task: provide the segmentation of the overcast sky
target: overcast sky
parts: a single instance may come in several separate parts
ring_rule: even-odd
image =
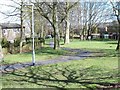
[[[4,5],[11,5],[15,6],[15,3],[11,2],[13,1],[7,0],[0,0],[0,10],[1,12],[10,13],[8,12],[15,10],[12,8]],[[8,18],[8,17],[0,13],[0,23],[6,22],[10,22],[8,21],[13,22],[19,22],[19,19],[14,17],[12,17]],[[90,2],[95,1],[93,2],[97,1],[96,2],[98,1],[103,2],[107,0],[80,0],[84,2],[85,1],[92,1]],[[76,1],[74,0],[68,0],[71,2],[72,1]],[[20,2],[20,0],[15,0],[18,2]],[[111,0],[114,1],[119,1],[117,0]],[[51,0],[47,0],[45,1],[49,1]],[[61,1],[65,1],[67,0],[63,0]],[[28,0],[26,0],[26,1],[27,1]]]
[[[14,6],[16,4],[9,0],[0,0],[0,11],[5,13],[9,13],[10,11],[15,10],[11,7],[5,6],[8,5],[13,5]],[[9,22],[9,21],[13,22],[16,21],[17,18],[13,17],[15,18],[11,17],[9,18],[5,15],[1,13],[0,14],[0,23]]]
[[[6,6],[2,5],[0,5],[0,11],[2,12],[7,10],[8,8]],[[3,22],[3,18],[5,18],[3,14],[0,13],[0,22]],[[1,4],[11,3],[8,1],[7,3],[7,0],[1,0],[0,3]]]

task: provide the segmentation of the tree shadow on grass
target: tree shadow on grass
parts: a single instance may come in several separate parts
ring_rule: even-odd
[[[68,52],[66,51],[61,49],[55,50],[53,48],[49,47],[42,47],[42,48],[35,50],[35,53],[39,55],[40,54],[52,54],[59,55],[63,55]],[[31,52],[23,53],[27,55],[28,54],[32,54],[32,50]]]
[[[73,88],[75,88],[77,84],[77,87],[81,88],[81,86],[83,86],[89,89],[95,89],[103,87],[104,88],[118,88],[118,86],[120,86],[115,83],[109,83],[104,81],[106,80],[113,79],[119,77],[119,75],[116,71],[116,73],[108,72],[110,71],[105,71],[95,66],[88,67],[84,68],[76,68],[78,69],[72,68],[72,66],[71,65],[62,67],[62,68],[57,65],[53,65],[49,66],[30,67],[24,70],[17,70],[19,71],[14,70],[11,72],[7,72],[3,73],[3,77],[5,74],[9,76],[18,77],[15,79],[16,78],[12,78],[9,80],[16,82],[23,83],[21,82],[26,82],[30,84],[34,84],[40,86],[49,87],[65,90],[67,86],[68,87],[72,88],[69,86],[73,85]]]
[[[117,46],[117,42],[108,42],[105,44],[116,44]]]

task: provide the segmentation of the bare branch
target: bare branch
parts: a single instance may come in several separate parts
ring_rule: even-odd
[[[9,0],[11,1],[20,6],[20,3],[19,3],[14,0]]]
[[[20,8],[12,5],[0,4],[2,6],[12,7],[13,8],[20,9]]]

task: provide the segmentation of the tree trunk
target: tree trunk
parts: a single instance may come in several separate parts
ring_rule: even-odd
[[[59,34],[58,21],[57,8],[57,2],[53,2],[53,17],[52,15],[53,22],[54,36],[54,49],[58,49],[60,45],[59,44]]]
[[[23,2],[21,2],[21,15],[20,13],[21,24],[20,37],[20,53],[22,53],[22,49],[23,39]]]
[[[89,40],[89,38],[88,38],[91,34],[91,27],[92,26],[88,25],[87,35],[86,40]]]
[[[69,44],[70,40],[69,39],[69,31],[70,27],[69,16],[69,12],[67,10],[66,15],[67,15],[66,20],[66,26],[65,39],[65,44]],[[66,2],[67,6],[66,4],[67,9],[69,6],[69,2]]]
[[[120,20],[118,20],[119,24],[119,32],[118,37],[118,41],[116,49],[117,52],[120,48]]]
[[[45,38],[43,38],[44,36],[44,24],[42,24],[41,29],[40,38],[43,39]],[[43,47],[43,42],[40,42],[40,47]]]
[[[82,36],[83,40],[86,40],[86,36],[87,26],[87,9],[86,11],[87,3],[85,1],[84,4],[83,9],[84,7],[83,15],[84,13],[83,20],[83,26],[84,24],[83,29]]]
[[[68,20],[67,18],[67,23],[65,35],[65,44],[69,44],[70,40],[69,42],[69,28],[70,24],[68,18],[69,19],[67,16]]]
[[[92,9],[93,5],[90,1],[88,8],[89,6],[89,17],[88,26],[87,35],[87,40],[89,40],[89,38],[88,37],[91,36],[91,32],[92,24],[92,19],[91,21],[92,17]]]
[[[118,51],[120,47],[120,33],[119,33],[117,46],[116,49],[116,51]]]
[[[0,26],[0,61],[3,61],[3,55],[1,43],[2,39],[2,28]]]
[[[60,34],[59,30],[58,17],[56,13],[56,19],[57,23],[56,24],[56,28],[57,40],[57,48],[61,47],[60,46]]]
[[[118,12],[117,19],[119,26],[119,32],[118,41],[116,49],[118,52],[120,48],[120,2],[116,3],[118,4]]]
[[[45,46],[45,42],[46,30],[45,26],[44,24],[43,36],[44,41],[43,43]]]

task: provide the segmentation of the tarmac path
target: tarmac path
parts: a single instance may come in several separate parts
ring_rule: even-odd
[[[69,55],[61,56],[57,58],[49,60],[42,60],[44,61],[41,60],[36,62],[35,65],[35,66],[42,65],[53,64],[62,62],[66,62],[74,60],[82,60],[90,56],[91,52],[83,51],[79,49],[73,49],[65,48],[61,48],[64,49],[71,51],[69,52],[74,52],[78,54],[73,55]],[[0,66],[0,72],[13,71],[13,70],[22,69],[27,67],[32,66],[32,62],[28,62],[30,63],[19,63],[15,64],[3,65]]]

